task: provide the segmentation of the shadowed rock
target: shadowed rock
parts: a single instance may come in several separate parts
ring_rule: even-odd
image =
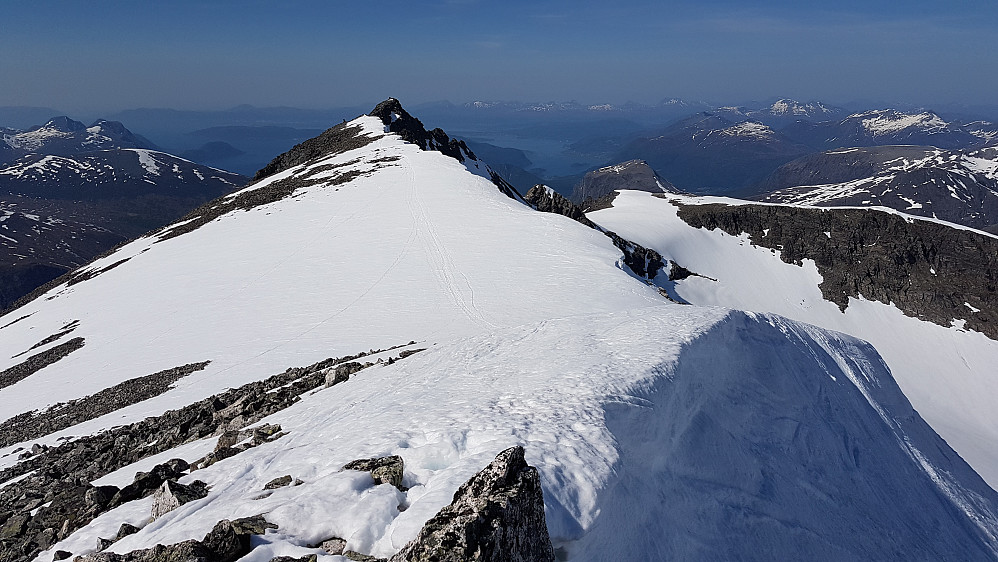
[[[492,463],[460,487],[454,496],[453,502],[428,521],[416,538],[391,558],[391,562],[456,562],[470,560],[497,562],[554,562],[555,555],[548,533],[544,512],[543,497],[537,470],[525,463],[523,447],[517,446],[501,452]]]

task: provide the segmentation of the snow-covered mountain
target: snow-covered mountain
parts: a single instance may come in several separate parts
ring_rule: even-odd
[[[167,153],[144,149],[110,149],[65,156],[46,154],[30,154],[0,168],[0,193],[14,194],[47,199],[93,200],[152,195],[192,196],[213,198],[246,183],[246,177],[192,162]]]
[[[896,209],[910,214],[937,218],[980,229],[993,230],[998,222],[998,146],[968,151],[946,151],[929,147],[907,146],[888,146],[828,151],[796,160],[779,168],[764,184],[769,193],[762,200],[770,202],[822,206],[881,206]]]
[[[874,348],[861,340],[769,314],[676,304],[676,283],[657,270],[660,257],[606,228],[535,209],[464,145],[438,129],[429,131],[392,99],[366,115],[332,128],[275,159],[251,185],[203,206],[179,221],[96,260],[41,296],[0,318],[0,456],[0,498],[13,508],[0,531],[6,561],[109,551],[94,560],[165,544],[136,558],[184,551],[247,561],[312,556],[333,562],[370,556],[395,560],[438,559],[549,560],[674,559],[995,559],[998,555],[998,495],[914,411]],[[947,406],[986,398],[959,384],[942,397]],[[523,523],[542,511],[551,543],[521,550],[542,536]],[[536,187],[530,200],[539,208],[565,207],[555,192]],[[519,445],[533,469],[515,463]],[[969,408],[963,413],[987,419],[988,412]]]
[[[816,123],[801,121],[787,127],[782,131],[796,141],[815,147],[827,148],[857,147],[887,145],[909,145],[930,146],[946,149],[961,149],[983,145],[984,127],[971,127],[982,132],[975,134],[959,123],[948,122],[932,111],[907,112],[895,109],[882,109],[856,113],[837,121],[825,121]]]
[[[10,150],[0,153],[0,157],[6,154],[4,162],[29,154],[41,154],[65,156],[94,151],[122,148],[135,148],[152,149],[157,148],[150,141],[133,133],[117,121],[98,120],[88,127],[81,122],[73,120],[63,115],[50,120],[43,125],[24,131],[6,129],[2,130],[2,143]]]
[[[847,112],[841,108],[831,106],[819,101],[802,102],[792,99],[784,98],[776,101],[771,105],[758,109],[745,111],[745,115],[749,118],[774,126],[781,127],[797,121],[820,122],[840,119],[846,116]]]
[[[781,133],[757,121],[748,120],[741,114],[702,112],[682,120],[652,134],[628,143],[610,161],[615,162],[637,159],[646,161],[656,172],[682,190],[699,193],[716,191],[727,193],[751,188],[779,166],[809,152],[809,148],[792,141]]]

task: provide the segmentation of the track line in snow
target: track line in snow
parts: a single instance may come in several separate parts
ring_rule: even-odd
[[[409,206],[428,257],[431,262],[433,272],[450,299],[470,320],[483,327],[493,330],[499,326],[488,320],[474,302],[474,292],[467,277],[461,273],[472,297],[468,300],[459,286],[454,272],[458,271],[447,247],[441,242],[434,225],[429,219],[425,206],[419,196],[415,175],[410,164],[405,161],[404,166],[410,187],[407,194]]]

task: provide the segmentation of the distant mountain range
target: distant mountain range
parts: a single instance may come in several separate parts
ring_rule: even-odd
[[[0,147],[7,147],[0,168],[0,206],[5,214],[0,220],[0,277],[4,282],[0,297],[0,308],[6,307],[38,286],[86,262],[117,244],[174,220],[198,205],[246,183],[246,177],[192,162],[157,150],[151,142],[127,129],[119,122],[100,120],[89,126],[65,117],[56,117],[37,127],[24,131],[5,129]]]

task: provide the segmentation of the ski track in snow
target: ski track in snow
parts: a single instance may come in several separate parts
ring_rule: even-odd
[[[408,162],[404,162],[409,189],[407,190],[409,204],[424,248],[432,264],[432,271],[437,277],[441,285],[447,292],[451,300],[468,318],[482,327],[493,329],[498,326],[489,321],[475,305],[473,289],[466,276],[461,273],[471,296],[466,299],[463,291],[458,285],[455,274],[456,268],[448,247],[441,243],[435,224],[430,218],[419,191],[419,185],[414,171]]]

